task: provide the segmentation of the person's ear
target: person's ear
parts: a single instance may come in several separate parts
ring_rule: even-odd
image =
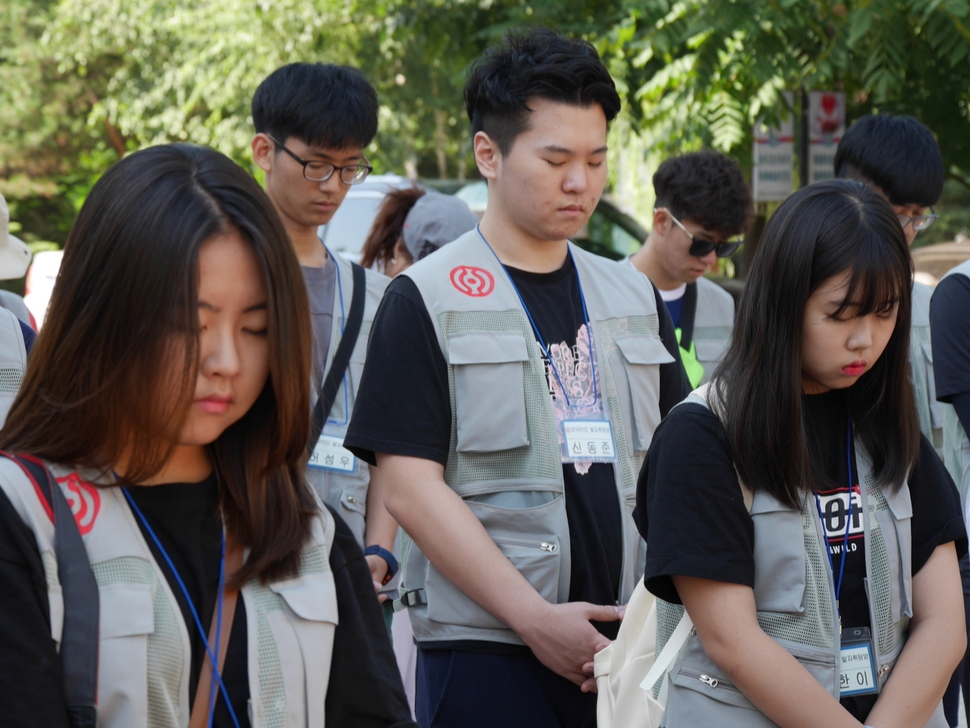
[[[259,133],[254,136],[251,144],[253,159],[257,166],[265,172],[271,172],[273,164],[273,158],[275,154],[275,145],[269,137],[264,133]]]
[[[671,224],[670,216],[664,209],[658,208],[654,210],[653,219],[653,230],[658,236],[662,237],[666,235]]]
[[[497,178],[502,154],[497,142],[482,130],[475,134],[473,141],[473,147],[477,166],[483,178],[487,180],[493,180]]]

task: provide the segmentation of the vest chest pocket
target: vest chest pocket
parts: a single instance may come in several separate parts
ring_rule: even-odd
[[[448,359],[453,371],[457,432],[457,452],[491,452],[529,446],[526,416],[524,378],[525,364],[529,359],[525,338],[521,332],[462,332],[448,336]]]
[[[148,709],[148,637],[155,631],[152,585],[119,583],[100,586],[100,627],[98,693],[99,725],[103,719],[105,725],[143,725]]]
[[[630,455],[647,450],[661,418],[659,406],[660,388],[660,365],[675,361],[659,337],[633,334],[614,338],[616,345],[622,355],[621,366],[624,372],[615,372],[618,396],[625,427],[630,434],[628,438],[630,445],[628,449]]]
[[[723,339],[700,339],[695,337],[694,341],[696,349],[697,359],[705,365],[705,373],[709,379],[712,372],[712,367],[723,358],[723,355],[727,347],[730,334],[730,329],[728,329],[727,334]]]
[[[912,536],[911,532],[912,514],[912,502],[908,484],[904,484],[897,492],[882,491],[889,508],[876,510],[876,515],[889,557],[890,571],[892,620],[897,623],[904,617],[912,617]]]
[[[758,611],[800,613],[804,610],[804,601],[806,585],[804,527],[803,513],[785,506],[767,492],[759,491],[754,494],[750,513],[754,526],[754,558],[755,566],[754,595]]]

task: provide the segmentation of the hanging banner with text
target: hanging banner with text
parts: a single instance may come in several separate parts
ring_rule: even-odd
[[[754,202],[782,201],[792,194],[794,142],[793,131],[794,127],[791,112],[785,112],[779,127],[767,127],[760,118],[754,127],[752,189]],[[790,109],[793,105],[793,94],[786,91],[785,96]]]
[[[834,160],[838,144],[845,130],[845,100],[843,92],[825,91],[812,91],[809,95],[809,149],[808,182],[812,183],[835,178]]]

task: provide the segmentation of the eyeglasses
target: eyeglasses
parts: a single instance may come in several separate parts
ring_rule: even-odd
[[[321,182],[328,180],[338,170],[340,174],[340,180],[347,185],[353,185],[361,183],[373,171],[373,167],[366,162],[359,164],[337,166],[328,162],[304,160],[274,138],[269,137],[278,147],[303,166],[303,175],[308,181]]]
[[[914,231],[921,231],[928,228],[937,220],[939,216],[931,206],[929,214],[920,215],[915,217],[901,214],[897,215],[900,223],[903,228],[912,223]]]
[[[686,233],[691,240],[689,254],[695,257],[705,257],[715,250],[717,258],[726,258],[732,256],[738,249],[743,241],[739,236],[726,242],[718,243],[694,236],[667,208],[661,207],[654,210],[665,212],[669,216],[673,223]]]

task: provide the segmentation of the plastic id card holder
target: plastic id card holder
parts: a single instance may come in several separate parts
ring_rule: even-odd
[[[844,697],[879,693],[879,689],[874,664],[872,642],[869,628],[865,627],[845,629],[842,634],[840,669],[840,696]]]
[[[564,437],[561,448],[562,462],[616,462],[616,450],[610,421],[598,413],[599,418],[579,419],[564,419],[561,424]]]
[[[334,428],[327,427],[318,440],[308,461],[308,466],[315,468],[345,474],[355,474],[358,466],[358,460],[351,452],[343,447],[344,432],[339,432]]]

